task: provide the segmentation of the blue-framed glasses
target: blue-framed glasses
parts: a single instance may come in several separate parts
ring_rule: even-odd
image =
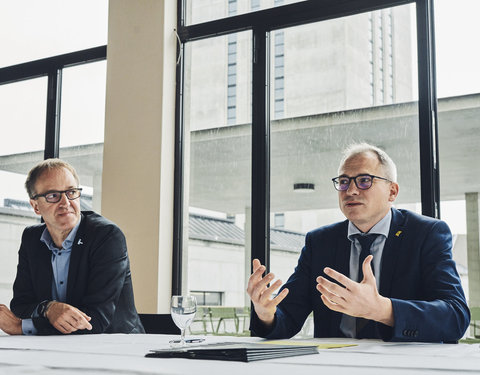
[[[357,188],[361,190],[365,190],[369,189],[372,185],[374,178],[375,178],[391,182],[391,181],[385,178],[373,175],[367,174],[361,174],[354,177],[342,176],[336,177],[332,179],[334,186],[337,191],[346,191],[349,187],[352,180],[353,180]]]

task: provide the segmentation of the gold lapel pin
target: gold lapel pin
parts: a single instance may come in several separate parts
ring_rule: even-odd
[[[402,231],[400,230],[396,232],[395,236],[398,237],[401,235]]]

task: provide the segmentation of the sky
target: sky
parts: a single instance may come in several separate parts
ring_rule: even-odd
[[[0,67],[107,44],[108,0],[14,0],[0,0]],[[461,95],[480,92],[480,50],[477,46],[480,33],[480,23],[477,18],[480,13],[480,0],[436,0],[437,83],[438,97]],[[62,124],[75,124],[71,126],[62,126],[61,147],[89,143],[103,142],[103,133],[106,63],[102,62],[64,70],[64,90],[62,98]],[[46,77],[12,85],[0,86],[0,155],[43,149],[44,133]],[[6,196],[19,199],[25,199],[24,191],[18,187],[23,185],[23,176],[13,177],[1,172],[0,200]],[[443,215],[456,211],[447,204]],[[452,219],[452,225],[458,224]],[[81,78],[89,76],[88,80]]]

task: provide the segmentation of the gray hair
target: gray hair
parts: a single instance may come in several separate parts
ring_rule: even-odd
[[[370,153],[376,156],[385,174],[385,178],[386,178],[393,182],[397,182],[397,169],[395,164],[386,152],[379,148],[375,146],[371,145],[367,143],[357,143],[349,145],[344,151],[342,159],[340,163],[338,171],[339,174],[344,165],[347,160],[355,156]]]
[[[36,195],[35,186],[38,179],[44,172],[54,170],[58,170],[64,168],[70,171],[75,179],[79,186],[79,178],[73,166],[63,160],[54,158],[50,158],[43,161],[39,163],[30,170],[26,179],[25,186],[27,193],[31,199]]]

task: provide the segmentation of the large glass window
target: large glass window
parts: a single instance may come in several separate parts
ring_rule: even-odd
[[[222,297],[220,302],[225,305],[243,307],[247,302],[245,292],[246,275],[250,273],[250,253],[245,246],[250,244],[249,235],[251,172],[251,32],[243,32],[186,44],[184,107],[186,149],[185,154],[184,199],[183,280],[184,292],[199,291],[214,291]]]
[[[107,44],[108,6],[108,0],[85,0],[80,2],[60,0],[39,1],[35,0],[0,1],[0,43],[2,50],[0,57],[0,67],[8,66],[47,57]]]
[[[12,287],[16,272],[17,255],[23,230],[26,226],[38,223],[40,220],[30,207],[28,196],[24,187],[26,175],[32,166],[43,159],[43,152],[45,140],[45,130],[47,78],[40,78],[1,86],[0,87],[0,150],[0,256],[2,260],[0,264],[0,302],[8,305],[12,295]]]
[[[306,232],[317,227],[346,219],[338,208],[338,197],[330,179],[336,176],[342,150],[353,142],[368,142],[384,149],[397,164],[400,192],[395,205],[419,211],[420,192],[418,111],[416,85],[416,47],[414,31],[413,6],[409,5],[371,12],[275,31],[271,46],[271,118],[277,118],[278,84],[277,66],[279,35],[283,43],[281,63],[284,83],[281,90],[284,108],[283,119],[271,121],[271,270],[285,282],[296,266]],[[278,215],[283,215],[282,227],[275,226]]]
[[[76,169],[83,189],[81,201],[82,210],[92,210],[101,213],[101,185],[103,161],[104,122],[105,114],[106,62],[102,61],[64,69],[62,79],[61,118],[60,147],[59,156],[73,165]]]
[[[211,21],[213,20],[260,10],[282,5],[299,2],[304,0],[186,0],[186,24],[193,24]]]
[[[478,146],[480,137],[480,76],[478,69],[480,62],[480,52],[474,46],[480,31],[480,26],[476,16],[480,10],[480,2],[473,0],[460,0],[456,1],[438,0],[434,2],[435,8],[436,50],[438,99],[438,126],[440,165],[441,217],[448,223],[452,231],[454,242],[453,254],[471,307],[480,307],[480,267],[478,194],[480,190],[480,151]]]

